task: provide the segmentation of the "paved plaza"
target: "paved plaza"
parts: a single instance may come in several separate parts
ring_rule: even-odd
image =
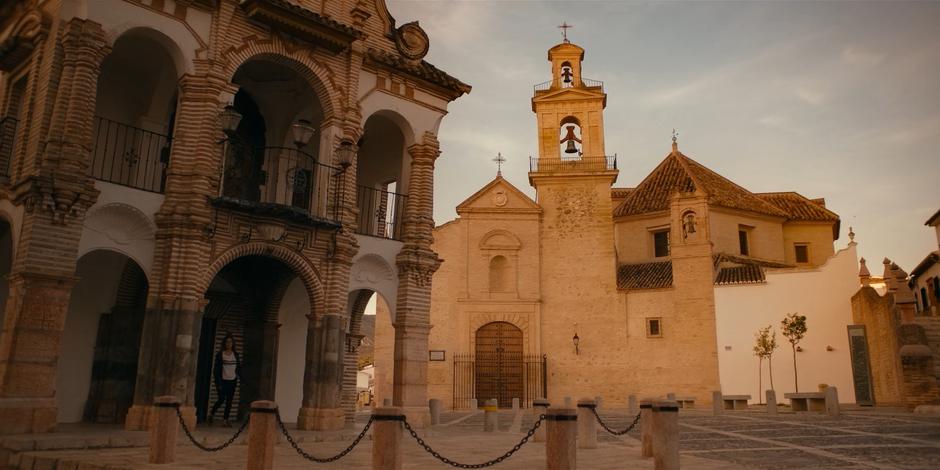
[[[758,411],[729,412],[717,417],[698,411],[683,411],[680,415],[680,437],[683,469],[849,469],[874,468],[887,469],[940,468],[940,418],[898,413],[892,414],[867,411],[847,412],[837,419],[818,414],[784,413],[772,418]],[[38,440],[44,448],[69,447],[81,442],[94,449],[21,452],[14,460],[14,468],[30,470],[157,468],[170,469],[220,469],[243,468],[247,447],[242,436],[233,445],[219,452],[203,453],[181,438],[177,452],[177,465],[147,465],[146,433],[132,433],[110,428],[65,429],[56,436]],[[483,414],[444,413],[444,425],[422,431],[422,437],[441,454],[462,463],[480,463],[510,450],[534,421],[529,413],[516,418],[509,412],[501,412],[499,433],[483,433]],[[637,430],[621,438],[599,431],[599,448],[578,451],[578,469],[653,468],[651,459],[641,459]],[[324,469],[371,468],[371,441],[368,437],[348,455],[335,463],[319,464],[304,461],[283,440],[277,447],[275,467],[281,469],[320,468]],[[356,429],[333,433],[296,432],[302,447],[314,456],[325,457],[341,451],[355,436],[367,418],[367,414],[359,414]],[[530,442],[512,457],[495,467],[509,469],[544,469],[544,444]],[[438,469],[451,468],[437,461],[405,433],[402,444],[406,469]],[[196,436],[206,444],[222,443],[235,429],[212,428],[199,430]],[[602,417],[614,428],[624,428],[629,422],[626,413],[600,410]],[[27,445],[28,438],[20,436],[3,441],[3,446]]]

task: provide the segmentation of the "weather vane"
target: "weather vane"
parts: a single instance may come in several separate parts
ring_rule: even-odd
[[[567,29],[572,28],[573,26],[566,23],[564,20],[562,25],[558,26],[558,28],[562,29],[563,38],[565,43],[568,43],[569,41],[567,37]]]
[[[673,128],[672,133],[672,141],[674,144],[677,143],[677,139],[679,134],[675,128]]]
[[[496,162],[498,166],[498,170],[497,175],[501,177],[501,165],[505,162],[507,161],[505,157],[502,157],[501,153],[498,153],[497,157],[493,158],[492,161]]]

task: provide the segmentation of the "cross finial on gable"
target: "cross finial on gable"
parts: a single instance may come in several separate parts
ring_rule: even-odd
[[[569,29],[573,27],[572,25],[568,25],[564,20],[562,25],[558,26],[558,28],[562,29],[563,39],[565,43],[569,43],[570,42],[567,37],[567,29]]]
[[[494,159],[492,161],[496,162],[498,167],[497,176],[501,176],[501,165],[508,160],[505,160],[507,159],[500,154],[502,153],[498,153],[497,157],[493,158]]]
[[[675,128],[673,128],[672,137],[672,147],[674,152],[679,150],[678,149],[678,145],[677,141],[678,137],[679,134]]]

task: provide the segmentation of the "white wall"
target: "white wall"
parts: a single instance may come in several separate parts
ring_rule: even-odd
[[[308,320],[306,316],[310,311],[310,305],[306,291],[301,280],[297,277],[289,286],[281,303],[278,320],[280,324],[279,333],[275,398],[284,422],[296,422],[299,410],[302,404],[304,371],[306,352],[306,341],[308,326]]]
[[[754,336],[759,328],[771,325],[777,332],[778,349],[773,356],[774,384],[780,403],[785,403],[783,393],[794,392],[792,351],[789,343],[780,333],[780,322],[787,313],[797,312],[807,317],[808,330],[800,345],[804,352],[797,352],[800,392],[817,391],[817,384],[824,383],[838,387],[840,402],[853,404],[855,400],[846,325],[852,324],[851,297],[858,289],[858,269],[856,249],[854,245],[840,251],[824,265],[816,269],[792,269],[768,272],[766,285],[716,286],[715,293],[720,378],[723,394],[751,394],[754,404],[762,393],[758,388],[758,359],[753,354]],[[763,389],[769,389],[769,373],[764,360]],[[835,349],[827,352],[827,346]]]

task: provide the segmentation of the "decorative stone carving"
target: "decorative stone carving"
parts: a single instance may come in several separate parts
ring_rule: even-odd
[[[413,61],[419,61],[424,58],[428,51],[429,47],[429,40],[427,35],[419,25],[417,21],[404,24],[397,29],[395,36],[396,47],[402,56]]]
[[[266,241],[281,242],[286,236],[286,229],[282,226],[270,224],[260,224],[255,227],[255,230],[261,239]]]
[[[508,201],[508,198],[504,190],[498,190],[493,197],[493,203],[498,207],[502,207],[506,205]]]

